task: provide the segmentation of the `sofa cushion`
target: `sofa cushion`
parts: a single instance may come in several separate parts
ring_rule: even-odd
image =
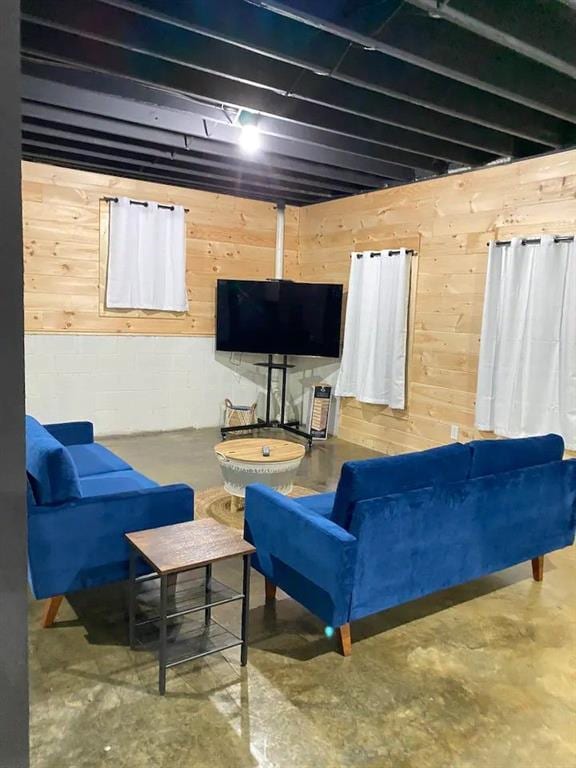
[[[468,445],[453,443],[448,445],[419,452],[358,461],[347,462],[343,465],[335,499],[332,521],[347,529],[350,523],[354,504],[359,501],[426,487],[454,482],[467,479],[471,460],[471,451]]]
[[[470,478],[475,478],[558,461],[562,459],[564,452],[564,440],[558,435],[550,434],[545,436],[524,438],[481,440],[471,442],[472,457],[470,469]]]
[[[332,511],[334,506],[335,492],[330,492],[328,493],[319,494],[302,497],[295,499],[299,504],[308,510],[327,518],[331,518]]]
[[[104,446],[97,443],[88,443],[90,444],[73,445],[69,446],[68,449],[80,477],[99,474],[132,469],[130,465]]]
[[[37,420],[30,416],[26,416],[26,469],[35,500],[38,505],[58,504],[73,499],[77,499],[82,496],[78,473],[68,450],[45,429]]]
[[[126,470],[103,473],[81,478],[80,483],[83,497],[89,497],[106,496],[139,490],[149,489],[158,486],[158,484],[134,470]]]

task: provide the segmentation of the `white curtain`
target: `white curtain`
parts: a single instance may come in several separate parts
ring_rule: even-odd
[[[544,236],[539,244],[525,244],[519,239],[514,239],[509,246],[490,246],[481,340],[476,411],[476,425],[479,429],[493,431],[500,436],[519,437],[556,432],[564,437],[567,447],[576,449],[576,249],[573,242],[554,242],[553,236]]]
[[[186,311],[188,307],[186,288],[186,245],[184,210],[180,205],[170,209],[149,201],[146,205],[131,203],[128,198],[119,198],[118,202],[110,201],[109,256],[106,301],[107,308],[126,308],[175,311]]]
[[[410,276],[410,257],[405,248],[401,250],[357,253],[352,254],[342,360],[335,392],[336,396],[353,397],[362,402],[388,405],[396,409],[403,409],[405,405],[405,381],[407,326]]]

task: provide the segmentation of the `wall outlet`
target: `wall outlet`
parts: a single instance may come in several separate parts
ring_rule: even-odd
[[[455,424],[451,424],[451,429],[450,436],[451,434],[451,439],[457,441],[459,438],[459,425]]]

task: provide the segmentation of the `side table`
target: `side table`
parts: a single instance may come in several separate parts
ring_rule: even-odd
[[[157,645],[159,665],[159,691],[162,696],[166,689],[166,670],[170,667],[237,646],[241,646],[241,666],[247,664],[250,572],[250,556],[256,549],[243,539],[241,533],[212,519],[205,519],[126,534],[130,547],[129,612],[129,633],[130,647]],[[212,578],[212,563],[240,556],[243,558],[243,592],[237,592]],[[242,616],[240,637],[234,634],[214,620],[211,608],[235,601],[242,601]],[[154,615],[144,614],[143,618],[137,618],[137,584],[159,579],[159,607],[152,605]],[[203,622],[189,636],[176,631],[173,637],[168,637],[168,624],[176,619],[198,612],[205,614]],[[176,581],[178,575],[204,568],[204,578],[189,580],[184,589],[178,591]],[[139,627],[158,630],[158,636],[149,644],[137,636]],[[145,561],[154,572],[141,576],[137,576],[138,557]]]

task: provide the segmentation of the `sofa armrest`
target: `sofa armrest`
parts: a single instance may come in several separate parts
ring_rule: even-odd
[[[44,425],[45,429],[56,439],[65,446],[71,445],[88,444],[94,442],[94,430],[93,423],[88,421],[79,421],[77,422],[71,422],[48,424]]]
[[[124,533],[159,527],[192,520],[194,515],[194,490],[187,485],[172,485],[128,492],[109,496],[86,497],[58,506],[40,506],[30,508],[28,518],[30,577],[35,597],[44,597],[90,587],[106,581],[102,574],[112,567],[126,579],[129,547]]]
[[[326,593],[330,598],[332,609],[330,619],[326,616],[320,616],[338,625],[347,621],[352,591],[356,561],[357,540],[345,530],[331,521],[305,509],[295,501],[265,486],[257,484],[247,487],[245,515],[247,537],[256,547],[258,561],[264,574],[274,580],[274,561],[278,561]],[[276,580],[279,586],[290,594],[290,583],[282,583]],[[280,568],[276,573],[290,573],[286,569]],[[300,595],[291,595],[305,604]],[[288,575],[287,582],[292,582]]]

